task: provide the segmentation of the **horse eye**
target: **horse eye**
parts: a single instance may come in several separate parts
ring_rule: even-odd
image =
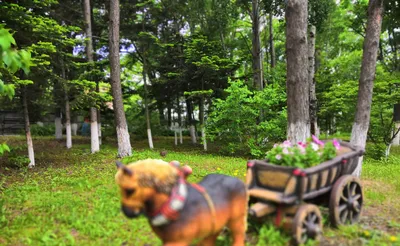
[[[126,194],[128,197],[132,195],[134,192],[135,194],[136,189],[132,188],[133,189],[125,189]]]

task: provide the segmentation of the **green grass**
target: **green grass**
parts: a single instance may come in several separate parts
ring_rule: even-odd
[[[51,137],[41,137],[34,140],[36,152],[37,165],[36,169],[17,168],[9,163],[7,155],[0,160],[0,245],[147,245],[160,245],[160,241],[155,236],[144,218],[129,220],[120,211],[120,196],[114,181],[116,153],[115,142],[109,142],[101,146],[101,153],[89,154],[90,147],[87,140],[82,138],[74,139],[75,146],[70,150],[66,150],[61,142],[57,142]],[[221,156],[211,149],[211,154],[202,151],[200,146],[194,147],[185,140],[185,144],[177,147],[173,146],[173,138],[157,138],[155,142],[157,149],[153,151],[147,150],[147,143],[143,141],[134,141],[134,156],[121,160],[125,163],[147,158],[161,158],[158,151],[168,149],[166,161],[177,160],[192,167],[193,173],[188,180],[193,182],[198,181],[207,174],[217,172],[239,177],[243,180],[246,168],[246,158]],[[377,205],[388,206],[381,209],[390,214],[389,205],[400,212],[399,187],[400,162],[395,157],[386,162],[382,162],[366,160],[363,170],[363,178],[371,183],[365,187],[366,201],[369,206]],[[390,245],[390,236],[397,236],[400,240],[400,219],[384,220],[384,225],[391,230],[388,234],[363,224],[357,225],[337,230],[326,228],[326,240],[334,240],[338,238],[347,242],[360,238],[369,245]],[[261,226],[250,235],[251,239],[250,245],[256,245],[259,237],[269,245],[285,245],[290,239],[289,235],[273,227]],[[5,139],[12,146],[24,145],[24,138],[20,137]],[[230,239],[223,235],[218,239],[218,246],[230,245]],[[399,158],[398,149],[394,148],[393,152]],[[373,236],[363,235],[366,230]],[[23,147],[19,152],[25,154]],[[387,191],[385,187],[393,188]],[[3,137],[0,142],[5,142]]]

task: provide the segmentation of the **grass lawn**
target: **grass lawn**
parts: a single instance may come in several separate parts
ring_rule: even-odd
[[[160,241],[153,234],[145,218],[129,220],[120,212],[120,196],[114,181],[116,153],[116,142],[105,141],[99,153],[90,154],[90,140],[82,138],[74,138],[74,147],[70,150],[66,150],[63,143],[43,136],[34,140],[37,167],[31,170],[24,167],[16,167],[24,160],[16,157],[12,158],[5,156],[0,160],[0,245],[152,245],[160,245]],[[366,160],[363,169],[363,184],[366,206],[360,223],[353,226],[347,226],[339,230],[330,229],[329,224],[324,227],[324,238],[320,245],[400,245],[400,149],[393,148],[393,157],[387,162]],[[219,156],[217,152],[205,153],[198,147],[191,146],[186,138],[185,144],[174,147],[172,138],[156,138],[155,142],[156,150],[152,151],[148,150],[146,141],[133,141],[134,155],[122,161],[126,163],[147,158],[161,158],[159,154],[160,150],[168,150],[165,161],[177,160],[192,167],[193,173],[189,180],[198,181],[208,173],[217,172],[239,177],[245,180],[246,158]],[[254,224],[249,225],[248,245],[256,245],[259,239],[259,245],[287,245],[290,236],[266,223],[264,225]],[[24,137],[1,137],[0,142],[7,141],[12,147],[23,146],[17,152],[25,154]],[[218,245],[230,245],[225,233],[218,239]]]

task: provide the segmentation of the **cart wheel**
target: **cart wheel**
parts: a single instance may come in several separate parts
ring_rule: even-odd
[[[352,224],[358,222],[361,214],[363,202],[363,194],[361,185],[359,180],[357,177],[350,175],[345,175],[338,179],[335,183],[333,187],[331,192],[329,205],[330,221],[333,226],[337,227],[344,224],[348,223]]]
[[[309,239],[313,239],[319,241],[322,234],[322,227],[323,229],[321,212],[317,206],[310,204],[306,204],[300,206],[296,213],[294,218],[292,227],[294,239],[294,242],[296,245],[305,243]]]

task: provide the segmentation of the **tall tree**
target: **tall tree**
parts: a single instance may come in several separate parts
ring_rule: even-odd
[[[87,59],[89,63],[93,63],[93,45],[92,36],[91,13],[91,9],[90,0],[84,0],[84,13],[85,31],[87,40],[86,41],[86,47]],[[94,153],[99,151],[100,149],[99,138],[98,128],[97,117],[97,110],[94,106],[90,108],[91,130],[91,152]]]
[[[146,58],[143,59],[143,65],[142,63],[143,68],[142,75],[143,73],[144,91],[144,95],[145,113],[147,130],[147,134],[148,138],[149,148],[152,149],[154,148],[153,144],[153,140],[152,135],[150,117],[148,103],[148,97],[147,78],[147,74],[146,70],[147,66]]]
[[[253,80],[254,86],[260,90],[264,89],[263,88],[263,78],[262,57],[262,53],[260,41],[260,4],[259,0],[252,0],[252,11],[251,15],[252,19],[252,52],[253,64],[252,62],[253,70]]]
[[[309,107],[309,89],[307,68],[308,64],[307,28],[307,22],[308,12],[307,8],[308,0],[288,0],[286,10],[286,48],[287,70],[287,93],[288,121],[287,132],[288,138],[291,142],[296,143],[300,141],[304,141],[310,136]]]
[[[364,39],[363,52],[358,94],[357,105],[354,123],[353,124],[350,142],[363,148],[365,148],[367,136],[370,120],[372,97],[375,75],[376,67],[376,63],[379,46],[382,21],[383,5],[383,0],[370,0],[368,7],[368,17],[366,30],[366,34]],[[362,158],[360,158],[358,165],[353,175],[360,176],[361,174]]]
[[[110,73],[113,98],[114,116],[116,125],[116,129],[118,142],[118,156],[121,157],[130,156],[132,153],[129,134],[125,115],[122,94],[120,76],[120,61],[119,50],[120,52],[119,44],[120,34],[119,36],[120,16],[120,11],[119,0],[110,0],[110,13],[109,34],[109,38],[110,52],[109,56],[110,62]]]
[[[269,40],[270,58],[270,64],[271,68],[274,68],[276,64],[275,50],[274,41],[273,24],[273,16],[272,9],[269,15]]]
[[[25,85],[22,90],[23,90],[22,101],[23,99],[23,107],[25,126],[25,130],[26,138],[28,149],[28,155],[30,162],[28,165],[29,168],[31,168],[35,167],[35,163],[34,150],[32,138],[30,128],[30,124],[28,107],[27,98],[27,90]]]
[[[309,29],[308,50],[308,72],[309,94],[309,98],[310,124],[311,128],[310,130],[311,134],[317,135],[318,136],[319,135],[319,131],[317,121],[317,102],[315,84],[315,51],[316,27],[312,24]]]
[[[62,77],[64,85],[64,91],[65,111],[65,115],[66,135],[66,145],[67,149],[73,148],[72,147],[72,137],[71,118],[70,102],[69,97],[69,91],[66,79],[66,72],[65,65],[63,60],[62,58],[61,63]]]

